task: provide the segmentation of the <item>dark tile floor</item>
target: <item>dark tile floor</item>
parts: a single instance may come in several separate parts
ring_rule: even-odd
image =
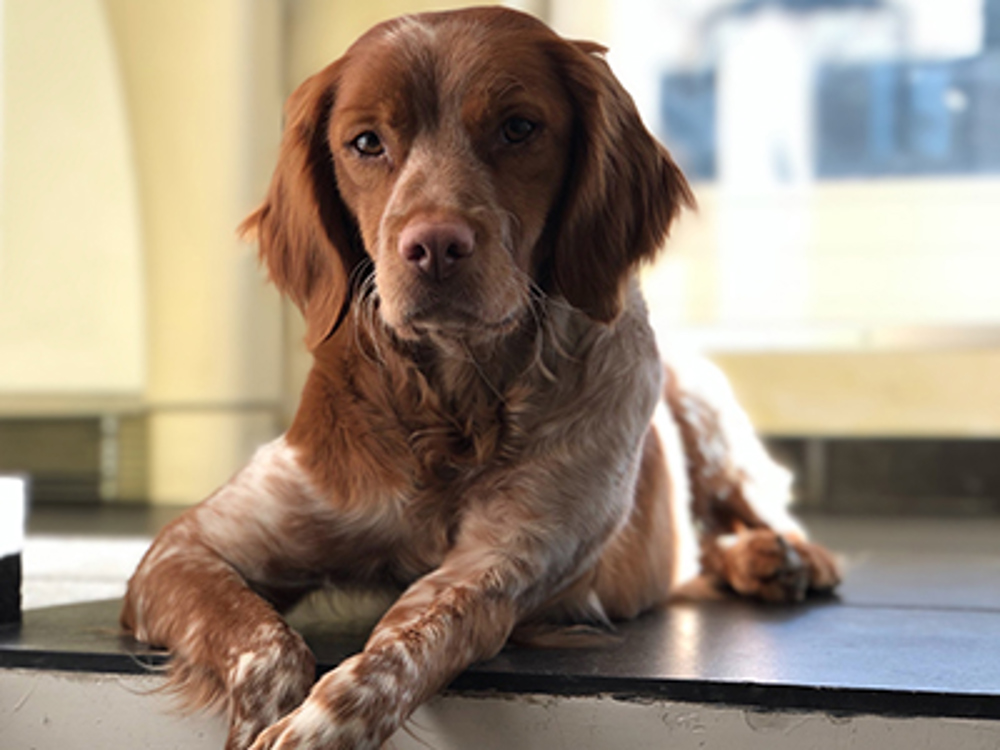
[[[564,651],[506,650],[493,660],[470,669],[454,684],[455,689],[570,694],[611,693],[639,698],[655,697],[771,708],[1000,719],[1000,520],[813,518],[807,520],[816,538],[843,553],[847,577],[837,597],[797,607],[767,607],[732,601],[672,606],[621,627],[621,639],[601,649]],[[135,644],[117,637],[115,601],[27,612],[22,629],[0,632],[0,666],[136,671]],[[87,518],[85,512],[35,514],[28,529],[57,545],[60,537],[114,533],[127,538],[150,533],[175,513],[161,510],[154,513],[106,513],[103,519]],[[321,617],[305,617],[299,623],[326,669],[360,646],[364,634]]]

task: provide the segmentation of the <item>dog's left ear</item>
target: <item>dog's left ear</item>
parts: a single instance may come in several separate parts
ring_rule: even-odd
[[[596,321],[611,322],[621,313],[628,274],[639,262],[653,258],[664,242],[670,225],[683,206],[694,207],[694,197],[683,175],[666,150],[646,129],[632,100],[603,58],[604,48],[589,42],[563,42],[551,48],[573,101],[575,126],[571,166],[562,205],[555,217],[549,273],[555,290]]]

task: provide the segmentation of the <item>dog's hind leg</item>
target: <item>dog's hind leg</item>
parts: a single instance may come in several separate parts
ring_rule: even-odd
[[[792,476],[788,470],[774,462],[765,449],[722,373],[704,359],[682,359],[668,363],[665,398],[679,429],[685,453],[691,497],[691,513],[700,549],[700,560],[703,576],[742,595],[773,602],[800,601],[810,592],[829,593],[839,582],[840,576],[834,556],[822,546],[809,542],[805,531],[789,512]]]

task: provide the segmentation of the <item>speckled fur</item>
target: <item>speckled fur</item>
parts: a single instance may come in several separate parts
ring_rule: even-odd
[[[224,704],[231,722],[226,750],[377,748],[427,699],[471,663],[496,655],[510,637],[552,643],[563,625],[597,625],[636,614],[666,601],[681,577],[700,568],[715,586],[770,600],[836,584],[836,570],[820,548],[777,535],[758,504],[772,504],[784,514],[788,488],[750,493],[751,480],[762,475],[744,457],[773,468],[762,450],[736,450],[753,437],[734,402],[714,400],[662,363],[635,276],[636,265],[657,255],[673,218],[693,200],[682,174],[647,130],[595,44],[566,42],[528,16],[499,7],[413,17],[378,26],[329,67],[303,83],[288,101],[285,136],[269,195],[243,228],[257,237],[271,279],[302,308],[314,362],[294,423],[227,484],[161,532],[130,582],[121,621],[137,638],[172,650],[172,682],[194,705]],[[404,591],[373,630],[364,649],[315,682],[313,655],[280,614],[307,593],[326,584],[393,584]],[[402,246],[414,226],[458,227],[475,241],[447,278],[428,279]],[[534,125],[526,137],[507,137],[511,116]]]

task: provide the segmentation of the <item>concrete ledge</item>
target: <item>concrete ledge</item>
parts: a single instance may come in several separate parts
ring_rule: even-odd
[[[761,711],[731,706],[701,705],[664,700],[627,700],[608,695],[576,697],[530,694],[511,696],[448,693],[423,706],[389,744],[396,750],[511,750],[569,750],[619,748],[631,750],[733,750],[800,750],[805,747],[821,750],[850,747],[908,750],[919,747],[995,750],[1000,727],[995,721],[892,717],[873,715],[837,716],[815,712]],[[0,721],[5,747],[50,750],[83,747],[140,750],[221,750],[226,734],[222,720],[214,716],[181,716],[174,711],[169,697],[159,692],[160,677],[28,670],[0,670]]]

